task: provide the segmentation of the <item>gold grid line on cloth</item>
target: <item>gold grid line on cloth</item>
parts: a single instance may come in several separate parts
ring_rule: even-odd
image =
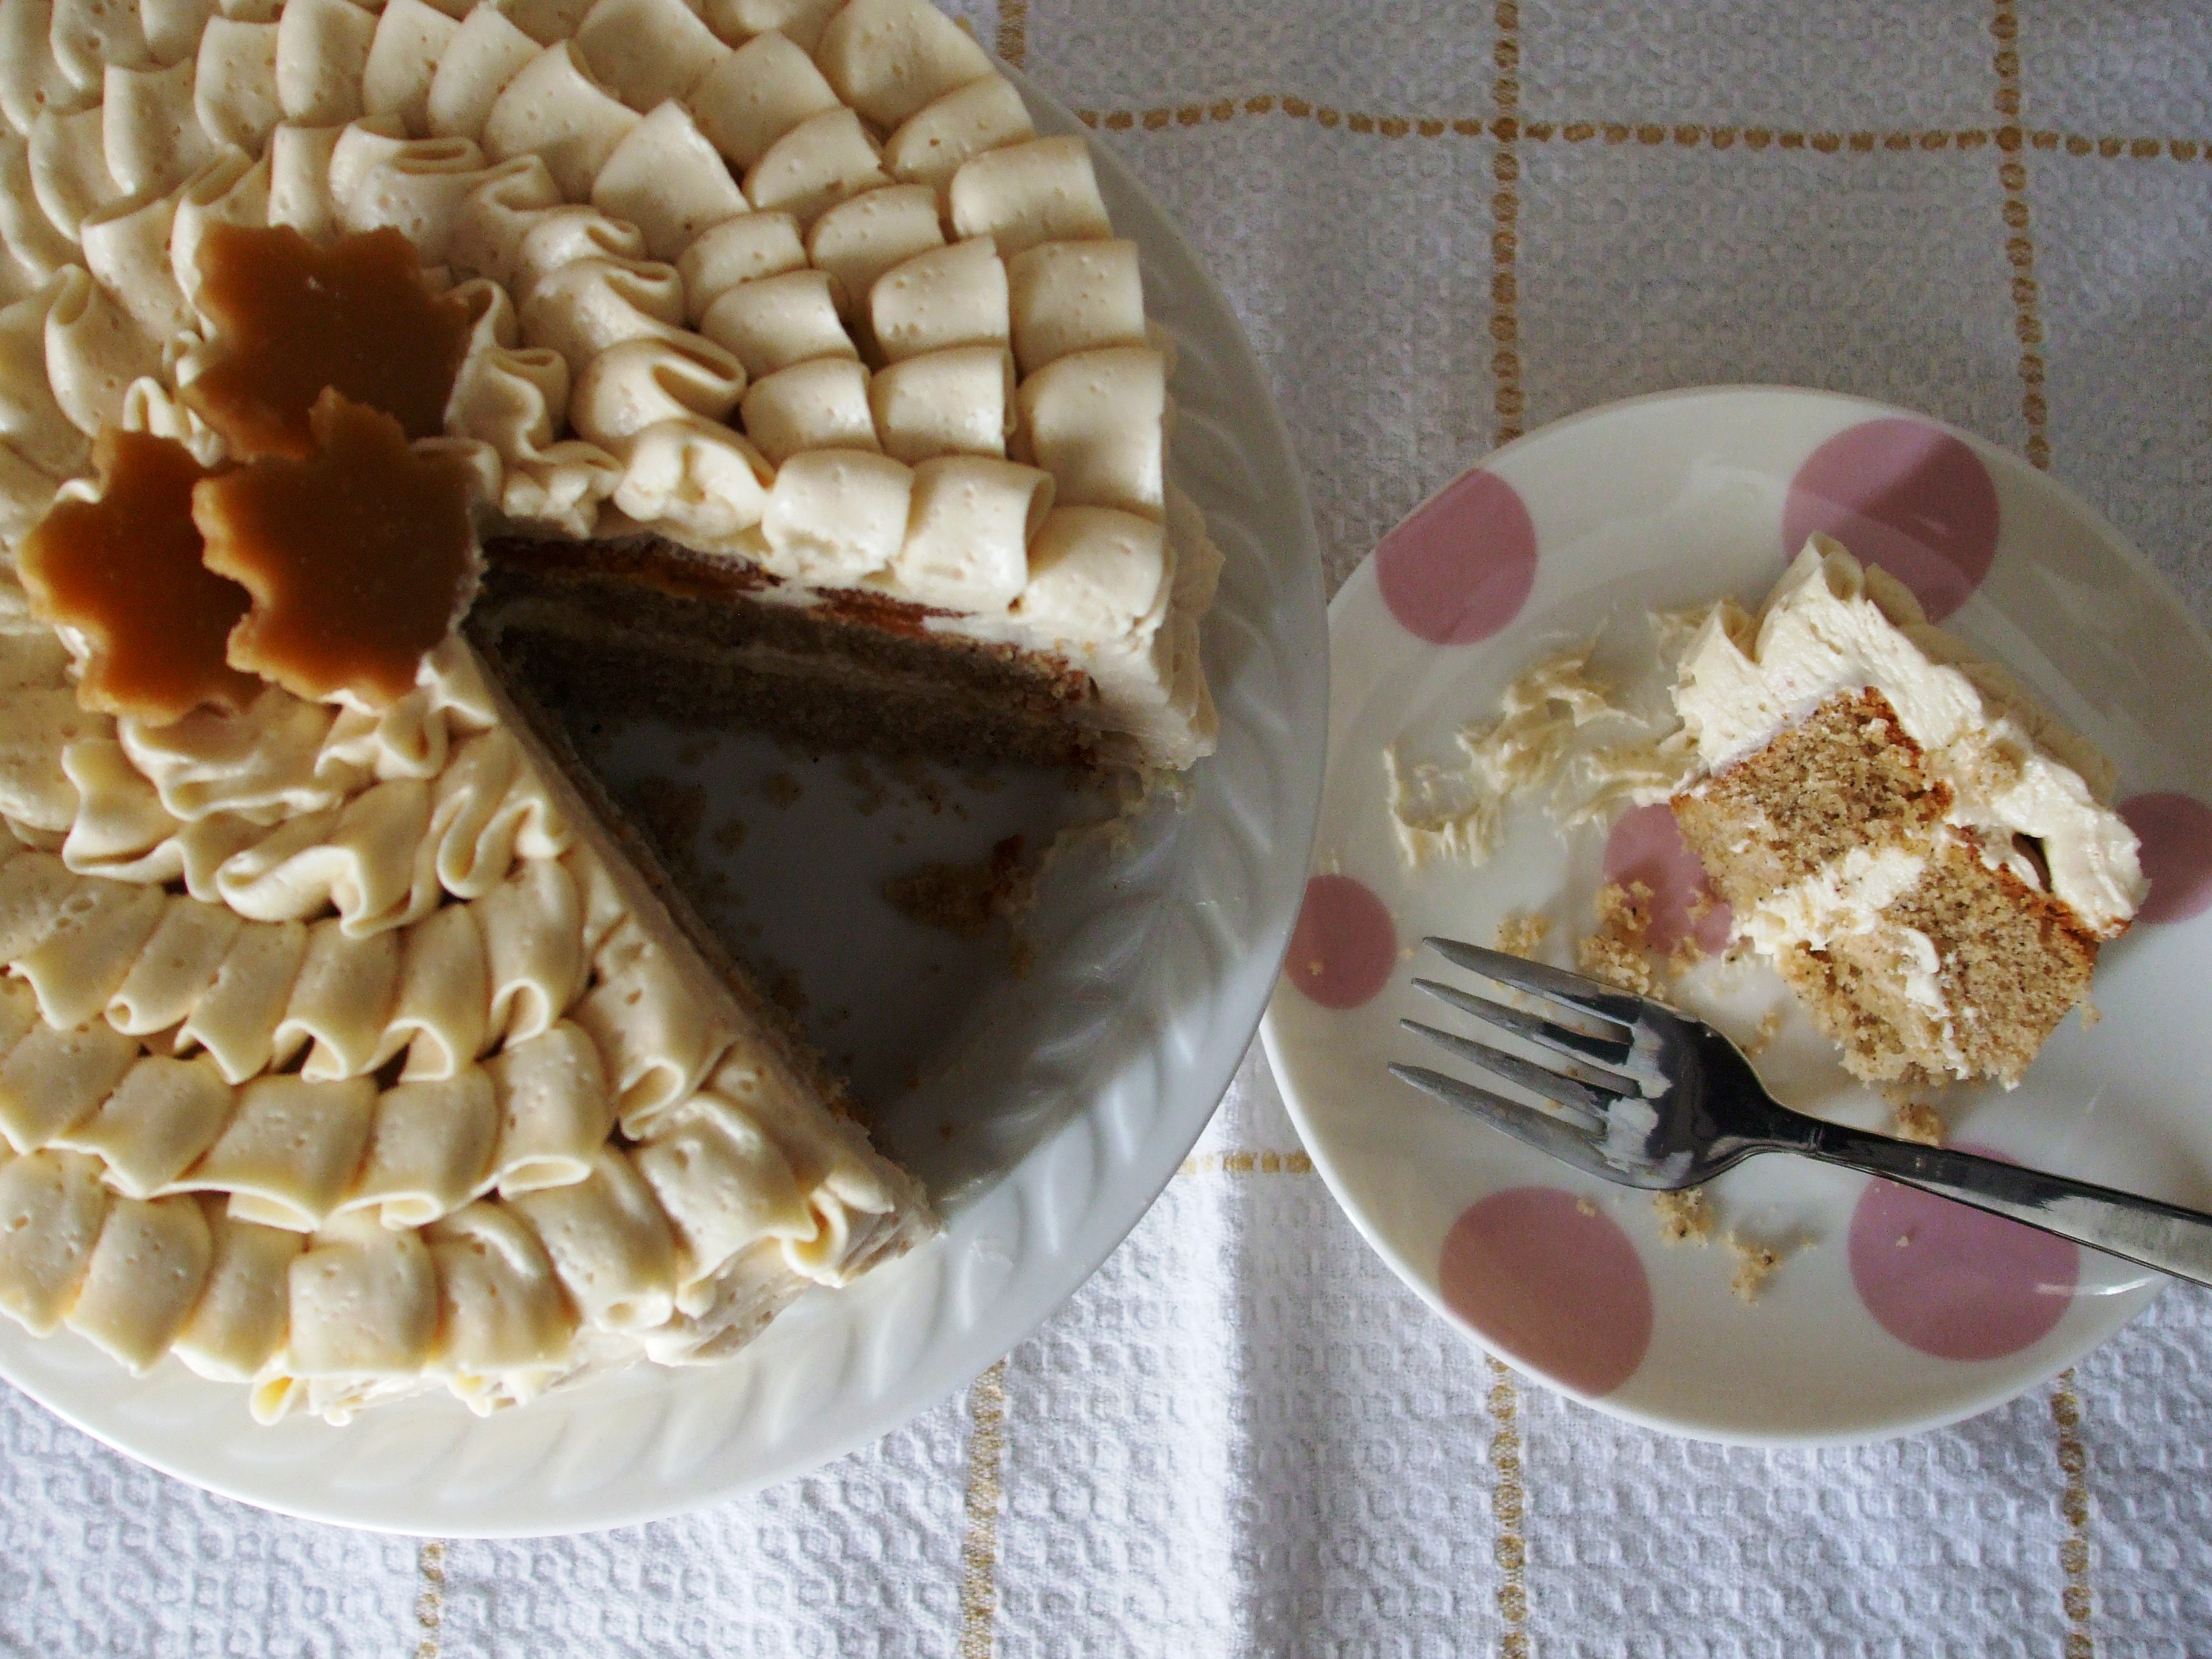
[[[1522,435],[1525,404],[1517,310],[1517,273],[1521,122],[1519,70],[1521,58],[1519,0],[1498,0],[1494,9],[1492,158],[1492,261],[1491,317],[1496,444],[1502,446]],[[1487,1362],[1491,1382],[1487,1401],[1493,1428],[1489,1454],[1493,1471],[1493,1556],[1499,1572],[1497,1600],[1503,1627],[1499,1647],[1500,1659],[1528,1659],[1525,1516],[1525,1493],[1516,1389],[1510,1369],[1493,1358]],[[1437,137],[1425,121],[1416,128],[1425,136]]]
[[[1310,1157],[1304,1152],[1250,1151],[1241,1150],[1193,1155],[1185,1158],[1176,1171],[1178,1178],[1223,1174],[1311,1174],[1314,1168]]]
[[[2064,1648],[2065,1659],[2093,1659],[2094,1646],[2090,1630],[2092,1607],[2089,1566],[2089,1529],[2091,1502],[2087,1482],[2087,1453],[2080,1431],[2081,1412],[2071,1368],[2059,1376],[2051,1395],[2051,1412],[2057,1433],[2057,1462],[2065,1479],[2061,1509],[2069,1530],[2057,1552],[2063,1578],[2062,1604],[2068,1628]]]
[[[414,1650],[416,1659],[437,1659],[441,1650],[439,1634],[442,1622],[446,1545],[443,1540],[424,1540],[418,1547],[416,1565],[421,1588],[414,1606],[415,1620],[422,1632]]]
[[[2027,138],[2017,124],[1998,128],[1999,179],[2003,191],[2002,216],[2008,233],[2004,253],[2012,268],[2011,288],[2015,334],[2021,347],[2017,372],[2022,386],[2021,410],[2028,433],[2023,452],[2033,466],[2048,470],[2051,454],[2047,432],[2046,375],[2028,197],[2028,171],[2021,153]],[[1998,46],[1991,61],[1997,80],[1994,106],[2001,118],[2016,123],[2021,106],[2021,64],[2015,0],[1995,0],[1990,30]]]
[[[965,1528],[961,1553],[961,1629],[958,1659],[991,1659],[994,1650],[997,1600],[998,1526],[1005,1448],[1005,1359],[1000,1359],[977,1378],[969,1393],[971,1426],[965,1494]]]
[[[1492,1380],[1487,1402],[1494,1427],[1489,1452],[1494,1476],[1492,1506],[1495,1524],[1493,1555],[1501,1574],[1497,1599],[1504,1626],[1499,1651],[1502,1659],[1528,1659],[1529,1642],[1526,1626],[1528,1607],[1526,1585],[1525,1493],[1516,1389],[1510,1369],[1494,1358],[1486,1361]]]
[[[1496,31],[1492,94],[1498,136],[1492,159],[1493,181],[1492,302],[1488,329],[1492,340],[1493,408],[1498,417],[1493,440],[1499,446],[1522,435],[1525,405],[1517,316],[1518,182],[1521,164],[1515,134],[1519,108],[1519,0],[1498,0],[1493,12]]]
[[[995,42],[997,55],[1004,61],[1018,68],[1025,65],[1026,56],[1029,0],[1000,0]]]
[[[1697,149],[1802,151],[1823,154],[1978,149],[1996,141],[1997,128],[1823,131],[1736,124],[1697,124],[1592,118],[1542,118],[1497,115],[1487,118],[1349,112],[1291,94],[1261,94],[1142,108],[1085,109],[1076,112],[1087,125],[1110,131],[1164,131],[1276,114],[1353,133],[1393,138],[1491,137],[1504,142],[1586,143]],[[2212,139],[2088,134],[2014,126],[2025,144],[2036,150],[2104,159],[2212,161]]]

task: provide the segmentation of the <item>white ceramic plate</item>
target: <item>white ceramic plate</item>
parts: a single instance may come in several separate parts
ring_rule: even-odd
[[[1947,1109],[1954,1138],[2034,1165],[2212,1208],[2212,1088],[2203,1062],[2212,933],[2212,644],[2140,556],[2097,514],[2012,455],[1937,423],[1851,398],[1778,389],[1722,389],[1665,394],[1596,410],[1519,440],[1446,489],[1386,540],[1334,601],[1330,763],[1310,893],[1265,1029],[1269,1055],[1316,1165],[1371,1244],[1439,1312],[1518,1367],[1616,1416],[1706,1438],[1765,1443],[1850,1441],[1929,1427],[1996,1405],[2072,1362],[2147,1305],[2157,1285],[2128,1266],[1893,1187],[1782,1156],[1752,1159],[1712,1188],[1723,1228],[1791,1251],[1752,1304],[1732,1294],[1733,1252],[1662,1242],[1650,1197],[1582,1176],[1386,1076],[1388,1059],[1443,1062],[1395,1025],[1401,1015],[1451,1021],[1410,979],[1451,973],[1414,943],[1433,933],[1488,944],[1507,915],[1542,911],[1553,923],[1543,954],[1569,965],[1602,880],[1638,874],[1656,889],[1662,930],[1692,925],[1694,876],[1664,807],[1563,836],[1535,806],[1515,807],[1490,863],[1403,867],[1386,809],[1382,749],[1446,761],[1461,726],[1492,720],[1499,692],[1555,644],[1603,630],[1596,661],[1634,698],[1664,707],[1646,613],[1735,596],[1755,605],[1810,530],[1821,527],[1904,578],[1954,629],[2016,673],[2117,763],[2124,807],[2143,836],[2153,889],[2142,918],[2100,963],[2092,1028],[2069,1016],[2016,1091],[1960,1091]],[[1696,969],[1680,994],[1742,1036],[1777,1007],[1790,1017],[1759,1066],[1785,1101],[1869,1128],[1886,1126],[1889,1108],[1845,1075],[1771,974],[1759,964]]]
[[[1205,625],[1206,665],[1223,716],[1219,751],[1192,775],[1187,799],[1143,816],[1130,837],[1056,866],[1026,929],[1036,955],[1025,975],[1011,975],[1004,940],[963,947],[902,921],[879,897],[881,878],[926,858],[974,860],[1010,830],[1039,836],[1088,805],[1034,777],[978,788],[945,776],[886,786],[742,739],[708,753],[651,729],[605,734],[617,770],[659,773],[702,787],[708,853],[749,902],[723,910],[749,953],[791,966],[806,994],[809,1031],[885,1109],[878,1133],[892,1152],[931,1182],[947,1233],[844,1294],[805,1298],[730,1364],[675,1371],[641,1366],[485,1420],[443,1397],[383,1407],[341,1431],[309,1419],[256,1428],[240,1389],[203,1382],[171,1360],[137,1382],[69,1333],[38,1341],[0,1321],[0,1376],[113,1447],[179,1478],[258,1505],[343,1524],[437,1535],[539,1534],[642,1522],[796,1475],[885,1434],[968,1382],[1068,1297],[1143,1214],[1195,1139],[1252,1039],[1297,910],[1320,788],[1328,674],[1318,550],[1298,475],[1271,399],[1227,302],[1167,219],[1110,152],[1097,150],[1097,173],[1116,227],[1139,244],[1149,308],[1180,348],[1173,467],[1228,556],[1218,600]],[[1041,130],[1078,131],[1073,117],[1024,82]],[[779,807],[759,786],[778,770],[801,787],[798,801]]]

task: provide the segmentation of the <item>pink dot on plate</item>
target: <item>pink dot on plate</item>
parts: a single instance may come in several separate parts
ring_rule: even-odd
[[[2020,1352],[2045,1337],[2065,1314],[2078,1279],[2080,1251],[2073,1243],[1893,1182],[1869,1182],[1855,1209],[1849,1233],[1848,1254],[1853,1283],[1863,1303],[1884,1329],[1910,1347],[1938,1358],[1960,1361],[1994,1359]],[[1996,1157],[1986,1148],[1961,1145],[1960,1149]]]
[[[1560,1189],[1532,1186],[1504,1189],[1478,1201],[1460,1216],[1443,1241],[1439,1261],[1440,1291],[1446,1305],[1474,1328],[1487,1346],[1576,1391],[1592,1397],[1611,1392],[1634,1374],[1648,1347],[1653,1326],[1653,1300],[1648,1276],[1626,1232],[1594,1206]]]
[[[1994,560],[2000,516],[1995,483],[1981,459],[1961,440],[1919,422],[1885,417],[1851,427],[1821,444],[1801,466],[1790,485],[1783,527],[1784,556],[1793,559],[1814,532],[1832,535],[1863,562],[1878,565],[1910,588],[1932,620],[1941,621],[1957,609],[1985,578]]]
[[[1474,643],[1499,633],[1517,617],[1533,586],[1538,552],[1533,521],[1517,493],[1501,478],[1478,468],[1465,473],[1395,529],[1376,549],[1376,572],[1382,595],[1394,617],[1410,632],[1432,643],[1450,645]]]
[[[2161,792],[2136,795],[2121,805],[2120,814],[2141,840],[2141,863],[2150,889],[2136,920],[2154,924],[2191,919],[2212,907],[2212,808],[2186,794]]]
[[[1389,912],[1372,891],[1355,878],[1340,875],[1321,875],[1310,878],[1285,961],[1285,973],[1310,1000],[1325,1007],[1341,1010],[1362,1006],[1383,988],[1397,960],[1397,941]]]
[[[1644,883],[1652,892],[1652,915],[1646,938],[1655,949],[1665,954],[1684,938],[1692,939],[1701,953],[1714,955],[1726,948],[1733,923],[1729,908],[1711,891],[1701,864],[1682,842],[1671,807],[1662,802],[1630,811],[1615,823],[1607,838],[1603,861],[1604,879],[1613,884]]]

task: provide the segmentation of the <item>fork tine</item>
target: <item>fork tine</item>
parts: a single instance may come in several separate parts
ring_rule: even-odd
[[[1452,1106],[1464,1109],[1527,1145],[1580,1170],[1614,1179],[1600,1157],[1594,1136],[1565,1120],[1429,1069],[1393,1062],[1387,1068],[1394,1077]]]
[[[1587,1115],[1593,1128],[1602,1127],[1609,1105],[1622,1097],[1555,1072],[1535,1062],[1511,1055],[1459,1036],[1407,1018],[1399,1022],[1404,1029],[1427,1038],[1462,1060],[1534,1092],[1570,1110]]]
[[[1416,977],[1413,986],[1462,1012],[1510,1031],[1535,1045],[1564,1056],[1593,1060],[1611,1070],[1626,1065],[1634,1050],[1631,1043],[1593,1036],[1549,1022],[1541,1017],[1439,982]],[[1624,1092],[1634,1086],[1621,1079]]]
[[[1643,1010],[1642,1000],[1614,991],[1600,981],[1494,950],[1431,935],[1422,941],[1455,964],[1572,1010],[1632,1029]]]

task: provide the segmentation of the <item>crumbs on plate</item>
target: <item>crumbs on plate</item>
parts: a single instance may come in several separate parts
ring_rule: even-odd
[[[1715,1232],[1716,1215],[1705,1190],[1695,1188],[1654,1193],[1652,1198],[1653,1208],[1658,1218],[1662,1240],[1668,1244],[1694,1243],[1702,1245],[1710,1242]]]
[[[1647,937],[1652,917],[1653,893],[1641,880],[1607,884],[1596,895],[1598,927],[1577,944],[1577,962],[1583,973],[1637,995],[1652,996],[1660,986],[1656,967],[1647,951]]]
[[[1495,948],[1506,954],[1532,961],[1551,928],[1551,921],[1541,913],[1516,914],[1507,915],[1497,927]]]

